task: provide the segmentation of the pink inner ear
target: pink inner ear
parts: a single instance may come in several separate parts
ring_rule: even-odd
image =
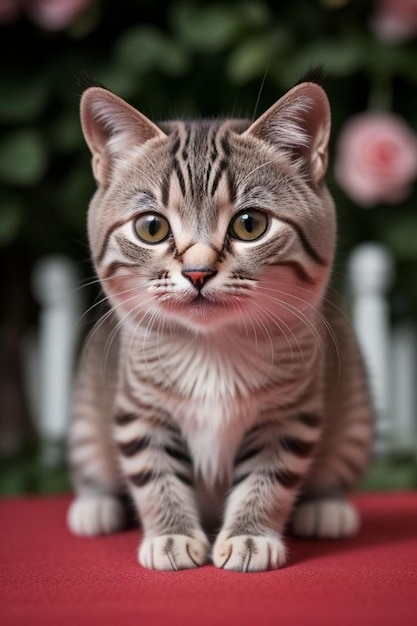
[[[86,142],[93,156],[93,170],[96,180],[104,186],[107,182],[106,178],[109,162],[112,156],[120,151],[139,146],[156,137],[162,137],[166,136],[155,124],[126,102],[112,93],[102,88],[92,87],[85,91],[82,97],[80,107],[81,124]]]
[[[153,122],[126,102],[114,94],[102,88],[91,87],[83,95],[81,101],[81,121],[84,134],[91,151],[103,151],[110,140],[121,134],[125,134],[131,138],[131,142],[136,145],[140,145],[153,138],[167,136]]]
[[[312,177],[317,183],[325,176],[327,162],[327,149],[330,132],[330,109],[327,97],[323,89],[315,83],[303,83],[294,87],[258,119],[250,127],[244,134],[255,136],[286,151],[296,160],[300,159],[309,164]]]

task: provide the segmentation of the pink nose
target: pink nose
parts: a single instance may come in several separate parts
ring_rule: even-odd
[[[201,289],[207,281],[217,273],[215,269],[209,268],[202,268],[200,269],[192,269],[188,270],[186,269],[182,271],[182,275],[186,277],[197,289]]]

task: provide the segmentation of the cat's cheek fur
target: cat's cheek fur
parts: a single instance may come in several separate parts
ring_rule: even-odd
[[[327,286],[328,270],[324,268],[316,269],[313,277],[309,282],[297,275],[297,271],[290,265],[283,264],[269,268],[259,280],[254,298],[255,308],[258,307],[259,318],[271,319],[288,324],[299,323],[302,316],[314,314],[320,306],[324,292]]]
[[[127,319],[131,321],[136,317],[139,319],[143,313],[144,306],[147,302],[149,308],[150,302],[150,298],[143,297],[143,290],[140,285],[138,278],[134,277],[121,276],[113,276],[108,278],[105,284],[105,290],[114,309],[118,317]]]

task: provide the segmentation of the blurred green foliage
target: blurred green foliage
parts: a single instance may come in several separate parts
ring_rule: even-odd
[[[333,125],[328,182],[339,209],[339,246],[335,275],[343,280],[345,259],[353,246],[366,239],[388,243],[396,258],[397,277],[391,293],[394,315],[417,316],[417,232],[417,187],[403,204],[378,206],[367,211],[357,207],[338,187],[331,171],[337,137],[344,122],[356,113],[371,107],[386,107],[403,116],[412,128],[417,129],[417,39],[395,44],[379,40],[370,28],[370,16],[375,4],[373,0],[218,0],[121,0],[117,1],[92,0],[91,6],[68,27],[56,32],[46,32],[23,15],[11,24],[0,26],[0,47],[2,62],[0,73],[0,255],[5,272],[16,255],[23,262],[28,280],[34,262],[44,253],[67,253],[78,262],[86,278],[92,274],[85,228],[87,206],[94,189],[89,153],[81,133],[78,110],[81,93],[90,80],[103,84],[156,121],[167,118],[201,116],[243,116],[251,118],[265,110],[314,65],[323,65],[325,72],[324,86],[331,102]],[[14,479],[30,483],[32,451]]]
[[[342,123],[355,113],[372,106],[386,106],[403,116],[414,129],[417,125],[417,43],[415,39],[396,44],[380,41],[369,27],[374,0],[307,0],[289,1],[256,0],[212,2],[198,0],[150,1],[121,0],[116,4],[97,0],[66,29],[47,33],[24,17],[1,29],[0,47],[4,61],[0,73],[0,124],[2,140],[0,147],[0,245],[2,249],[18,244],[30,262],[42,254],[59,251],[87,261],[85,233],[85,211],[94,188],[89,166],[89,155],[80,131],[77,105],[87,77],[108,87],[155,120],[179,116],[253,116],[267,108],[316,63],[325,67],[325,85],[333,111],[333,148]],[[366,210],[356,207],[335,185],[330,167],[329,183],[338,203],[340,230],[339,258],[341,271],[348,251],[361,240],[372,239],[387,243],[393,251],[400,270],[394,290],[407,295],[411,312],[417,311],[417,285],[414,278],[417,262],[415,192],[403,204]]]

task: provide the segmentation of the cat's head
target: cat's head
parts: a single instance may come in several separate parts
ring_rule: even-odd
[[[296,86],[254,122],[230,119],[222,120],[173,121],[157,125],[113,93],[98,87],[87,88],[81,99],[81,119],[84,136],[93,156],[92,165],[98,188],[90,204],[88,223],[90,245],[95,266],[104,290],[119,317],[131,322],[171,327],[174,323],[201,333],[224,325],[242,325],[246,328],[270,327],[279,328],[319,305],[329,279],[335,246],[335,220],[333,204],[324,183],[330,127],[330,110],[325,92],[315,83],[305,82]]]

